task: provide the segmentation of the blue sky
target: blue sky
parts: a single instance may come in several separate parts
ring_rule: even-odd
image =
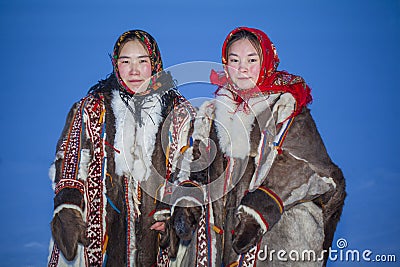
[[[346,178],[348,196],[334,242],[340,238],[346,238],[349,249],[371,250],[374,254],[395,254],[400,262],[400,208],[397,204],[400,181],[399,146],[399,111],[398,104],[400,85],[400,0],[346,0],[232,1],[228,4],[221,1],[141,1],[102,1],[0,0],[0,49],[3,64],[0,71],[2,103],[0,107],[0,175],[1,179],[0,196],[2,218],[0,222],[0,266],[45,266],[50,235],[49,223],[52,215],[52,189],[47,173],[54,156],[55,146],[70,106],[86,94],[88,88],[112,71],[109,57],[116,38],[124,31],[137,28],[150,32],[159,43],[165,67],[196,60],[219,62],[222,42],[229,31],[238,26],[256,27],[264,30],[275,44],[281,60],[280,68],[304,77],[312,89],[314,100],[310,107],[331,158],[341,167]],[[352,263],[335,261],[328,266],[374,266],[373,262]],[[182,90],[188,98],[212,92],[191,89]]]

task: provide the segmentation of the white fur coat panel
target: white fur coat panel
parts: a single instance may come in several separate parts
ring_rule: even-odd
[[[243,159],[250,154],[250,134],[254,126],[255,120],[261,113],[267,113],[272,120],[272,114],[270,107],[280,95],[281,94],[276,94],[256,97],[252,98],[248,101],[246,107],[243,103],[238,106],[234,100],[231,92],[223,88],[222,88],[215,99],[215,121],[220,147],[227,156],[239,158]],[[262,128],[266,125],[259,125]]]
[[[115,166],[117,174],[131,176],[137,181],[142,181],[147,180],[150,174],[150,168],[152,161],[152,156],[154,149],[156,136],[162,119],[161,112],[161,96],[154,94],[147,97],[139,111],[143,122],[141,127],[124,103],[121,98],[118,91],[113,91],[112,107],[115,117],[115,124],[116,130],[114,146],[121,153],[115,153]],[[129,103],[134,112],[138,112],[131,100]]]

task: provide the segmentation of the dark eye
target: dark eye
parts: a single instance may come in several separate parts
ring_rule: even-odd
[[[250,62],[255,63],[253,62],[258,62],[258,59],[254,58],[250,59]]]

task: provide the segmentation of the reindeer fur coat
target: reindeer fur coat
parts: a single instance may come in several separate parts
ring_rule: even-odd
[[[172,110],[177,109],[183,98],[173,88],[142,97],[142,101],[135,101],[134,95],[129,103],[136,116],[129,112],[121,98],[118,89],[88,95],[74,105],[69,113],[64,129],[57,145],[55,161],[50,172],[55,192],[54,201],[54,213],[51,225],[53,234],[50,245],[49,266],[153,266],[156,262],[156,257],[158,250],[158,233],[149,228],[154,222],[153,215],[157,204],[155,200],[161,198],[162,188],[167,172],[173,171],[170,164],[166,164],[166,156],[172,161],[181,144],[178,142],[174,131],[179,128],[179,122],[171,121],[167,116]],[[163,125],[169,137],[164,148],[161,143]],[[168,147],[168,152],[163,151]]]
[[[341,214],[345,196],[345,182],[342,172],[332,161],[328,155],[309,109],[304,107],[300,114],[289,120],[284,120],[293,112],[294,100],[290,93],[268,95],[252,99],[249,105],[251,112],[237,111],[229,96],[230,91],[226,90],[215,99],[203,104],[197,115],[193,135],[194,145],[187,153],[186,157],[190,164],[189,170],[182,169],[180,174],[182,186],[187,178],[204,193],[201,202],[201,212],[193,212],[193,208],[184,208],[187,212],[182,213],[179,203],[185,196],[176,196],[175,209],[171,222],[180,242],[176,253],[172,253],[171,266],[289,266],[323,266],[327,259],[327,253],[322,253],[331,246],[335,230]],[[287,262],[276,259],[278,250],[285,250]],[[191,239],[184,236],[194,229],[189,224],[196,221],[195,231]],[[304,250],[315,252],[308,258],[300,258]],[[300,256],[288,258],[289,251],[297,251]],[[210,152],[214,146],[215,153]]]

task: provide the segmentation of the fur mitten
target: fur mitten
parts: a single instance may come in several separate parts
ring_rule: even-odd
[[[80,212],[74,209],[68,208],[63,208],[57,213],[55,215],[51,223],[51,227],[53,238],[58,247],[64,256],[68,261],[72,261],[76,256],[77,252],[78,242],[86,246],[90,243],[86,235],[86,225],[82,218]]]

